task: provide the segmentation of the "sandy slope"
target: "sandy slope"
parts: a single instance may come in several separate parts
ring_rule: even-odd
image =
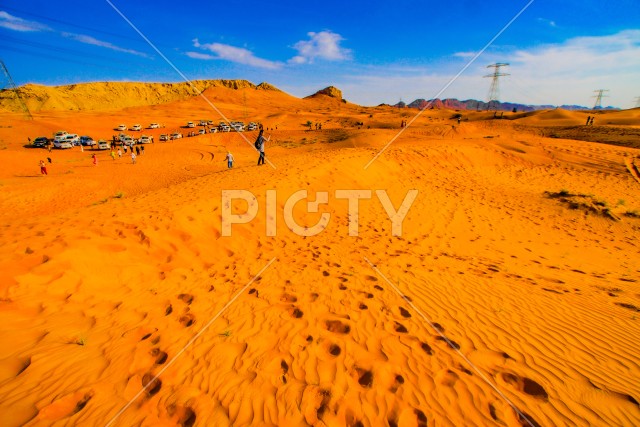
[[[248,113],[268,126],[276,126],[266,152],[277,168],[255,166],[256,155],[237,134],[214,135],[149,146],[137,165],[99,153],[99,165],[93,168],[87,151],[54,152],[49,177],[38,177],[37,163],[47,152],[20,147],[27,137],[63,128],[110,135],[112,125],[135,115],[136,122],[161,121],[172,127],[207,113],[200,101],[102,113],[46,113],[31,122],[4,116],[0,135],[7,149],[0,151],[1,285],[0,416],[4,425],[105,425],[148,383],[147,389],[112,425],[388,425],[392,426],[531,425],[504,400],[503,395],[534,425],[636,425],[640,423],[640,355],[639,219],[622,215],[640,207],[640,185],[627,168],[638,161],[639,150],[578,141],[542,138],[536,130],[516,131],[510,121],[471,121],[452,128],[449,111],[428,111],[365,171],[363,167],[395,133],[404,111],[362,108],[334,100],[269,99]],[[391,223],[376,196],[360,202],[359,237],[348,237],[348,202],[335,198],[335,190],[385,189],[396,207],[410,188],[420,191],[405,220],[402,237],[391,236]],[[282,211],[286,198],[300,189],[329,192],[329,203],[313,214],[296,210],[299,222],[313,225],[323,211],[332,215],[323,233],[301,238],[286,228]],[[255,221],[234,227],[232,237],[221,237],[221,192],[226,189],[250,189],[257,197],[260,209]],[[571,209],[543,193],[564,189],[604,200],[621,221]],[[265,193],[277,189],[277,237],[265,237]],[[244,112],[243,106],[222,90],[214,92],[225,113]],[[327,124],[322,132],[300,130],[307,118]],[[229,172],[223,159],[226,148],[234,151],[237,167]],[[264,270],[213,323],[215,315],[266,266]],[[182,353],[184,346],[206,326],[206,330]],[[341,125],[364,120],[363,129]],[[157,381],[150,381],[178,355]],[[544,124],[563,125],[566,116]]]

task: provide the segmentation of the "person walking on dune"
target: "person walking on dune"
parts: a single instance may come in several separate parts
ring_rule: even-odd
[[[93,164],[95,166],[97,166],[97,158],[95,154],[96,153],[92,154]]]
[[[134,151],[132,150],[131,149],[131,154],[132,164],[136,164],[136,155]]]
[[[260,153],[258,161],[258,165],[264,164],[265,162],[265,156],[264,149],[265,139],[263,136],[263,130],[261,129],[257,138],[254,144],[255,147],[259,152]]]
[[[591,117],[592,116],[588,116],[586,122],[587,127],[590,123]]]
[[[114,161],[116,158],[116,154],[114,150],[112,149],[110,153],[110,155]]]
[[[40,160],[39,164],[40,166],[41,174],[44,175],[48,175],[46,166],[44,160]]]
[[[117,154],[120,159],[122,156],[122,150],[119,148],[118,147]]]
[[[234,159],[232,153],[229,151],[226,156],[225,159],[227,161],[228,167],[229,169],[233,167],[233,163]]]

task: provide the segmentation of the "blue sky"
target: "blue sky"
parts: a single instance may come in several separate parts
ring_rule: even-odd
[[[331,84],[340,88],[348,101],[369,105],[434,97],[456,73],[529,2],[521,0],[500,3],[481,0],[435,1],[397,0],[393,2],[294,1],[266,2],[229,0],[224,2],[110,0],[184,75],[191,79],[246,79],[256,83],[267,81],[296,96],[305,96]],[[594,89],[610,89],[604,104],[627,108],[635,106],[634,98],[640,95],[640,6],[637,0],[596,1],[588,0],[535,0],[525,11],[440,97],[487,99],[490,82],[486,65],[496,62],[509,62],[508,76],[501,80],[501,100],[534,104],[575,104],[591,106]],[[0,58],[6,63],[16,83],[64,84],[91,81],[182,81],[181,76],[105,1],[63,1],[4,0],[0,6]]]

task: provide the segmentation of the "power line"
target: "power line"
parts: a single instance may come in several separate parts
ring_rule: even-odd
[[[100,68],[104,69],[121,70],[121,67],[117,67],[109,65],[100,64],[72,59],[67,58],[57,55],[49,55],[42,53],[33,52],[28,50],[21,49],[11,46],[4,46],[0,45],[0,48],[5,51],[11,51],[22,54],[39,58],[46,58],[65,63],[72,63],[81,65],[86,66],[91,66]]]
[[[2,89],[4,92],[6,85],[11,92],[15,94],[18,103],[28,119],[32,120],[33,118],[27,106],[22,99],[16,86],[4,62],[0,59],[0,68],[3,73],[5,82],[3,82]]]
[[[497,109],[499,102],[499,77],[507,76],[511,75],[505,73],[499,72],[501,68],[511,65],[507,63],[497,63],[486,66],[486,68],[492,68],[494,69],[493,73],[483,77],[488,78],[492,78],[492,82],[490,88],[488,98],[488,109],[491,110],[492,105]]]
[[[610,90],[606,89],[600,89],[593,91],[597,94],[593,96],[591,96],[596,98],[596,100],[593,108],[594,110],[598,109],[602,109],[602,98],[604,97],[608,97],[608,95],[604,95],[604,92],[608,92]]]
[[[139,42],[138,38],[127,36],[120,34],[110,32],[90,27],[79,25],[76,23],[66,21],[41,15],[34,13],[17,9],[12,7],[2,6],[3,9],[8,10],[36,18],[60,24],[70,27],[80,29],[111,36],[129,40]]]

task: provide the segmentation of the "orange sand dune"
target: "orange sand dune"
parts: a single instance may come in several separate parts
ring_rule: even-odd
[[[146,133],[158,134],[200,118],[220,119],[200,98],[103,112],[40,112],[32,122],[11,114],[0,116],[0,215],[3,221],[0,236],[0,417],[3,425],[223,426],[228,425],[471,426],[640,425],[640,270],[638,262],[640,227],[640,184],[632,172],[640,162],[640,150],[581,141],[545,138],[519,121],[560,124],[581,117],[579,113],[542,113],[515,121],[474,119],[457,126],[450,111],[427,111],[367,168],[363,168],[397,133],[408,112],[387,107],[365,108],[333,99],[297,99],[280,92],[252,91],[244,105],[241,93],[214,87],[206,92],[229,118],[260,121],[270,128],[266,154],[276,167],[256,166],[256,152],[239,134],[216,134],[148,145],[135,166],[128,157],[112,160],[107,152],[97,152],[98,166],[91,165],[91,151],[24,148],[27,138],[60,130],[109,138],[116,124],[158,121],[168,127]],[[287,228],[283,211],[287,198],[298,190],[308,190],[310,200],[326,190],[329,202],[307,214],[301,201],[293,212],[299,223],[312,227],[324,213],[331,214],[323,232],[303,238]],[[251,190],[259,210],[254,221],[233,226],[231,237],[222,236],[223,190]],[[375,190],[385,190],[396,209],[411,188],[419,191],[397,237]],[[336,196],[336,190],[372,190],[371,197],[359,200],[359,236],[349,236],[349,202]],[[545,194],[565,189],[614,214],[618,221]],[[275,219],[266,211],[267,191],[276,189]],[[38,160],[52,157],[48,177],[39,176]],[[235,154],[236,166],[229,171],[223,159],[227,149]],[[322,131],[305,131],[306,120],[323,123]],[[276,220],[277,236],[266,236],[267,221]],[[237,200],[233,209],[246,210],[248,204]]]

